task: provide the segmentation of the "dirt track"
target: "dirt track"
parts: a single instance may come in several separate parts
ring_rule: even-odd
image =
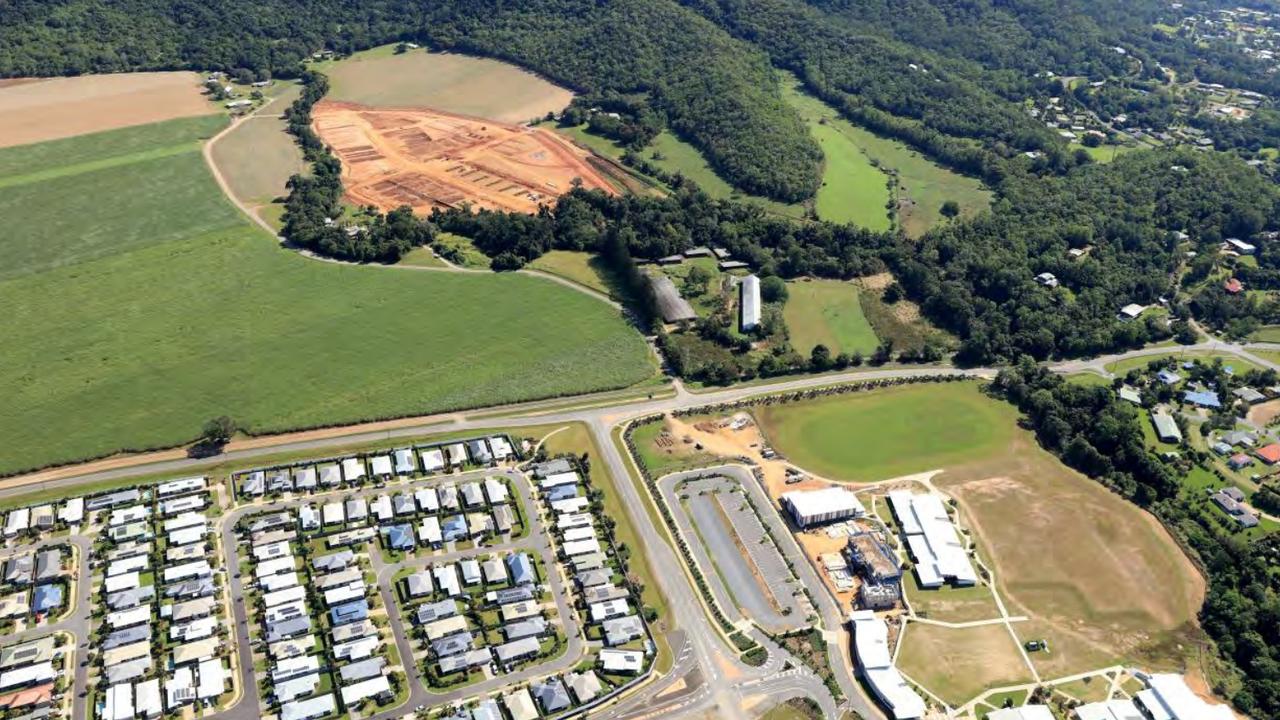
[[[313,128],[343,162],[343,177],[347,198],[356,203],[372,205],[386,211],[406,204],[419,212],[469,203],[472,207],[531,213],[569,190],[577,179],[586,187],[614,192],[607,180],[587,161],[589,154],[551,132],[421,108],[376,108],[324,100],[313,109]]]
[[[0,83],[0,147],[14,146],[178,118],[215,113],[219,108],[201,95],[199,75],[188,72],[149,72],[46,79],[17,79]]]

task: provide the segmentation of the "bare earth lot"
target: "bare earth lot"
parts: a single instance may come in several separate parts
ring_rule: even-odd
[[[529,213],[571,189],[573,180],[580,179],[585,187],[614,192],[611,185],[587,162],[588,154],[557,135],[547,131],[424,109],[402,108],[374,108],[355,104],[324,101],[313,110],[313,126],[342,161],[344,186],[348,199],[357,204],[370,204],[387,211],[406,204],[423,213],[435,207],[455,207],[466,201],[478,208]]]
[[[0,84],[0,147],[14,146],[183,117],[211,114],[219,109],[201,95],[199,75],[189,72],[149,72],[46,79],[21,79]]]
[[[524,123],[553,111],[558,112],[568,105],[573,96],[572,92],[515,66],[489,59],[446,53],[429,53],[421,50],[395,55],[389,46],[357,54],[323,69],[331,80],[330,99],[376,106],[416,106],[437,108],[447,112],[493,119],[513,123]]]

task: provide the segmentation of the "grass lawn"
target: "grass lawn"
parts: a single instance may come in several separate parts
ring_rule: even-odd
[[[393,44],[357,53],[346,59],[316,64],[331,78],[331,89],[328,99],[378,106],[415,106],[514,123],[522,123],[565,108],[573,97],[573,93],[517,66],[491,59],[450,53],[434,53],[419,49],[396,55]]]
[[[984,457],[1007,446],[1013,435],[1016,412],[1012,407],[987,399],[973,382],[910,385],[881,391],[853,393],[793,403],[766,406],[756,410],[756,415],[771,444],[791,461],[805,469],[831,479],[864,482],[930,470]]]
[[[1073,142],[1069,144],[1069,149],[1073,152],[1079,149],[1083,149],[1097,163],[1108,163],[1114,160],[1118,156],[1141,148],[1128,145],[1104,145],[1097,147],[1089,147],[1082,144]]]
[[[1261,327],[1252,334],[1249,339],[1255,342],[1271,342],[1280,343],[1280,325],[1270,325]]]
[[[783,98],[799,112],[823,150],[825,162],[822,183],[815,200],[815,208],[819,218],[838,223],[852,223],[877,231],[889,230],[892,224],[888,209],[891,199],[887,174],[877,167],[849,135],[841,131],[837,124],[838,114],[820,100],[804,92],[793,77],[781,87]]]
[[[433,267],[442,268],[447,266],[437,257],[431,248],[427,247],[415,247],[400,258],[399,265],[422,267]]]
[[[553,250],[544,254],[527,266],[532,269],[539,270],[556,275],[611,297],[616,297],[617,293],[611,285],[607,271],[596,255],[586,252]]]
[[[1224,366],[1232,367],[1234,371],[1241,373],[1261,368],[1245,359],[1229,353],[1221,353],[1192,350],[1190,351],[1175,351],[1160,355],[1141,356],[1123,359],[1106,365],[1104,369],[1116,375],[1123,375],[1136,368],[1146,368],[1150,362],[1160,359],[1172,357],[1180,359],[1198,359],[1203,362],[1211,362],[1215,359],[1222,359]]]
[[[294,137],[286,132],[287,123],[275,114],[288,106],[282,97],[273,102],[266,114],[245,120],[220,140],[213,148],[213,158],[236,197],[250,206],[260,206],[288,193],[285,186],[290,176],[306,172],[307,168]]]
[[[1101,386],[1110,387],[1112,384],[1112,380],[1096,373],[1092,372],[1079,372],[1066,376],[1067,381],[1075,384],[1089,386]]]
[[[951,628],[919,623],[910,623],[899,651],[897,666],[901,671],[952,706],[959,706],[990,688],[1032,682],[1033,678],[1013,640],[1004,625],[991,625],[963,628]]]
[[[450,233],[442,232],[435,238],[435,244],[448,249],[456,250],[462,256],[460,261],[451,261],[456,265],[470,269],[489,269],[491,265],[491,259],[473,245],[470,239]]]
[[[990,588],[984,585],[977,585],[970,587],[954,587],[946,585],[936,589],[924,589],[920,587],[914,572],[906,572],[902,583],[903,591],[916,613],[929,619],[947,622],[966,622],[992,619],[1000,617],[999,610]]]
[[[834,280],[809,279],[788,283],[788,297],[784,310],[784,316],[793,347],[806,357],[816,344],[825,344],[834,353],[859,351],[867,355],[874,351],[879,341],[863,313],[857,287],[849,283]]]
[[[11,346],[0,358],[0,371],[9,381],[0,415],[0,473],[106,454],[119,450],[171,446],[191,440],[207,418],[226,413],[255,433],[502,403],[627,386],[651,377],[654,369],[641,337],[604,303],[544,279],[515,274],[418,273],[315,262],[283,250],[237,215],[210,178],[197,149],[174,156],[21,185],[26,202],[3,201],[13,231],[3,240],[18,251],[24,276],[0,280],[1,332]],[[91,199],[63,198],[68,181],[92,190]],[[84,203],[83,213],[51,212],[60,202]],[[46,245],[27,241],[38,234],[51,236]],[[119,206],[135,207],[136,215],[116,212]],[[41,228],[58,224],[57,236]]]

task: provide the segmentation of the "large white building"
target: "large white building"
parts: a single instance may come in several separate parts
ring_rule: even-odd
[[[934,494],[914,494],[906,490],[897,490],[889,493],[890,504],[904,531],[911,554],[916,562],[915,569],[920,586],[927,588],[936,588],[947,582],[957,585],[974,585],[978,580],[967,552],[965,542],[960,538],[941,498]]]
[[[851,611],[849,618],[852,627],[855,653],[866,682],[887,709],[894,720],[912,720],[923,717],[926,711],[926,703],[906,682],[894,665],[888,643],[888,626],[870,610]]]
[[[740,326],[742,332],[750,331],[759,325],[761,318],[761,305],[760,282],[758,277],[754,275],[747,275],[740,283],[741,292],[740,305],[741,322]]]
[[[781,495],[780,501],[798,527],[805,528],[814,525],[858,517],[865,515],[865,509],[854,493],[842,487],[828,487],[819,490],[797,491],[788,492]]]

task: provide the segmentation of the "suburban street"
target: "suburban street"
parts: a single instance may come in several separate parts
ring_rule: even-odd
[[[831,664],[846,700],[839,708],[815,674],[794,662],[784,670],[785,655],[757,630],[751,635],[771,652],[764,667],[753,668],[741,663],[713,624],[665,525],[652,522],[645,508],[647,490],[636,484],[630,462],[612,440],[616,428],[639,417],[774,394],[858,381],[943,375],[977,378],[993,377],[997,369],[912,366],[856,370],[692,393],[677,382],[673,396],[593,403],[592,395],[579,398],[586,407],[551,407],[539,402],[485,410],[350,426],[315,437],[302,432],[255,440],[248,448],[232,443],[224,454],[211,458],[175,458],[172,453],[146,453],[6,479],[0,483],[0,498],[62,488],[70,493],[83,484],[155,474],[195,474],[215,464],[252,464],[257,458],[284,453],[323,453],[345,445],[385,442],[443,432],[504,429],[582,422],[588,427],[625,506],[668,606],[667,623],[677,628],[667,635],[676,658],[672,670],[648,681],[630,695],[591,714],[595,717],[625,720],[692,715],[713,709],[718,717],[747,718],[746,700],[764,695],[772,703],[801,694],[815,699],[829,718],[848,708],[869,719],[885,717],[855,681],[842,614],[776,512],[759,513],[779,540],[779,550],[794,563],[801,582],[811,589],[828,645]],[[408,630],[396,607],[391,579],[401,567],[484,553],[507,546],[495,546],[394,565],[373,558],[379,592],[386,606],[409,677],[410,694],[408,704],[371,716],[371,720],[389,720],[409,713],[418,705],[435,706],[499,688],[505,684],[572,667],[584,652],[584,641],[567,601],[562,577],[550,577],[553,595],[568,637],[568,651],[556,661],[440,695],[426,690],[411,659]],[[374,495],[385,489],[344,490],[281,502],[244,505],[218,518],[233,609],[242,698],[229,710],[204,716],[221,720],[250,720],[259,716],[247,614],[244,607],[235,524],[242,516],[321,500],[327,495]],[[81,664],[89,621],[89,539],[76,535],[47,542],[76,544],[81,553],[74,611],[60,622],[16,635],[12,640],[64,630],[77,638],[75,720],[86,719],[84,690],[87,671]],[[1106,375],[1105,365],[1118,361],[1186,351],[1232,354],[1266,368],[1280,367],[1249,351],[1279,349],[1276,345],[1236,345],[1211,340],[1191,346],[1148,348],[1091,359],[1049,365],[1059,373],[1091,372]],[[551,556],[528,486],[519,473],[508,471],[528,512],[531,535],[509,544]],[[744,466],[728,465],[714,470],[739,480],[760,508],[772,507],[768,497]],[[441,480],[434,478],[390,485],[395,489]],[[489,472],[447,477],[454,481]]]

